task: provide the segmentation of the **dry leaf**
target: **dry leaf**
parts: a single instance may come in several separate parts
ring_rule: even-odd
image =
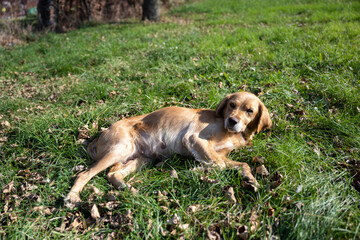
[[[172,217],[171,219],[167,220],[167,222],[165,223],[172,225],[179,225],[180,223],[180,219],[177,215],[176,212]]]
[[[5,195],[6,194],[10,193],[15,190],[14,185],[14,181],[9,182],[7,185],[6,184],[3,188],[2,191]]]
[[[152,219],[149,218],[148,221],[147,228],[148,232],[153,226],[153,223]]]
[[[278,172],[275,172],[271,178],[273,180],[270,184],[270,186],[273,190],[274,189],[281,185],[283,176]]]
[[[273,217],[274,215],[275,210],[270,206],[269,205],[268,214],[269,217]]]
[[[11,126],[9,122],[7,121],[2,121],[0,124],[3,128],[7,127],[5,128],[10,128]]]
[[[200,205],[198,204],[194,205],[192,205],[188,207],[186,211],[189,213],[193,213],[197,212],[200,207]]]
[[[168,213],[169,212],[169,208],[166,206],[160,206],[160,210],[165,213]]]
[[[230,186],[226,186],[223,188],[223,192],[225,192],[225,195],[228,201],[232,204],[236,204],[237,202],[236,198],[235,197],[233,188]]]
[[[210,240],[221,240],[221,237],[219,233],[213,230],[209,230],[208,228],[207,233],[207,238]]]
[[[167,195],[166,191],[161,192],[159,191],[157,192],[158,198],[157,196],[158,202],[162,203],[166,203],[166,205],[170,204],[168,202],[168,197],[165,195]]]
[[[300,210],[304,205],[302,202],[299,202],[294,205]]]
[[[181,224],[177,227],[180,227],[178,228],[184,231],[187,231],[185,230],[189,229],[189,224]]]
[[[85,168],[85,166],[83,165],[76,165],[78,166],[74,166],[71,171],[74,172],[79,172],[84,170]]]
[[[53,213],[57,210],[55,207],[48,207],[44,209],[44,213],[47,215],[51,215]]]
[[[39,197],[37,194],[30,194],[28,195],[27,194],[23,195],[25,197],[29,200],[38,202],[42,202],[41,201],[40,195]]]
[[[95,220],[98,220],[100,218],[100,214],[98,209],[96,205],[97,204],[93,204],[93,205],[90,212],[91,213],[91,217]]]
[[[259,228],[259,224],[260,225],[258,220],[259,216],[257,215],[256,206],[255,206],[252,211],[250,218],[250,232],[254,232]]]
[[[173,170],[170,171],[170,177],[175,178],[177,179],[178,177],[177,171],[173,169]]]
[[[260,156],[255,156],[251,159],[256,163],[264,164],[264,158]]]
[[[93,185],[90,185],[89,187],[92,192],[97,195],[102,195],[103,193],[103,192]]]
[[[92,129],[93,129],[97,130],[98,128],[98,122],[96,119],[92,124]]]
[[[164,230],[160,225],[160,232],[163,237],[166,237],[168,233],[166,232],[168,231]]]
[[[34,211],[40,213],[40,214],[44,214],[44,206],[37,206],[33,208]]]
[[[119,192],[115,191],[110,191],[110,193],[109,191],[107,195],[110,202],[111,201],[116,201],[117,200],[117,196],[119,196]]]
[[[121,201],[113,201],[105,203],[105,205],[104,205],[107,209],[112,210],[117,207],[119,206],[120,202]],[[102,204],[101,206],[103,206]]]
[[[219,181],[215,179],[211,179],[206,176],[207,177],[200,177],[200,179],[204,182],[214,184],[215,183],[219,183]]]
[[[256,168],[256,173],[263,176],[269,176],[269,172],[267,170],[264,165],[262,165]]]
[[[89,132],[90,134],[90,130],[88,125],[84,125],[86,126],[80,127],[78,129],[78,134],[77,139],[89,139],[90,137]]]
[[[244,225],[240,227],[239,227],[237,231],[237,235],[239,240],[247,240],[249,238],[249,234],[248,227]]]

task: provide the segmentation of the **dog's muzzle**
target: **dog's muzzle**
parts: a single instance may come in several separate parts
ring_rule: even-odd
[[[236,118],[230,117],[228,117],[225,121],[225,128],[230,132],[237,132],[237,133],[241,132],[245,130],[243,123]]]

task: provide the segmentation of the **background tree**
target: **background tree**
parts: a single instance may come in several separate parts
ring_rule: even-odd
[[[64,30],[79,27],[82,23],[91,21],[98,22],[114,22],[118,21],[122,19],[134,17],[140,18],[142,11],[142,0],[53,0],[54,8],[58,11],[58,15],[56,20],[57,24],[60,28]]]
[[[142,9],[143,11],[142,16],[142,20],[146,20],[147,19],[151,21],[158,21],[160,16],[160,0],[144,0],[143,2]]]

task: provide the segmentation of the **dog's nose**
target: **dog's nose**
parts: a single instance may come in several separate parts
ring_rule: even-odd
[[[234,118],[231,117],[228,119],[228,123],[230,127],[234,127],[238,122],[238,120]]]

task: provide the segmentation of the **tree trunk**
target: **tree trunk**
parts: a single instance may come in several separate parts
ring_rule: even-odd
[[[160,0],[144,0],[143,3],[143,11],[142,20],[146,20],[147,19],[150,21],[158,21],[160,16]]]
[[[64,30],[76,28],[85,22],[93,21],[94,22],[116,22],[126,18],[137,17],[141,17],[142,0],[51,0],[56,4],[55,8],[57,8],[58,12],[57,23],[60,28]]]

